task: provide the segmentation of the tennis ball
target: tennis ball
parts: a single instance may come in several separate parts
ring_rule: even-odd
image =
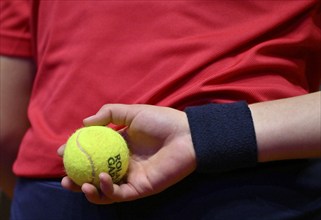
[[[76,132],[71,135],[66,144],[63,157],[63,161],[66,173],[75,183],[81,186],[84,183],[90,183],[99,188],[99,174],[102,172],[106,172],[111,176],[114,183],[119,182],[125,174],[128,168],[129,156],[129,150],[125,141],[119,133],[105,126],[92,126],[78,129]]]

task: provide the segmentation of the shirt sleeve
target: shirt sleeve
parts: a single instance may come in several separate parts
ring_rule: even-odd
[[[14,0],[1,0],[0,3],[0,55],[12,56],[23,57],[31,57],[32,55],[31,37],[30,26],[30,22],[31,6],[30,1],[26,0],[12,1]]]

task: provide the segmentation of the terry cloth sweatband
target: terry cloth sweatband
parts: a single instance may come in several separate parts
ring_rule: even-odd
[[[240,168],[255,166],[257,162],[257,146],[255,132],[251,113],[247,103],[242,101],[228,104],[211,104],[194,107],[189,107],[185,109],[188,119],[197,160],[197,171],[205,173],[214,172],[220,172],[232,170]]]

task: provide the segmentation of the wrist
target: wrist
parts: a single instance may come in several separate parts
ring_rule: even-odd
[[[197,171],[202,172],[219,172],[248,167],[255,166],[257,162],[257,146],[254,128],[250,110],[245,102],[234,102],[236,103],[224,104],[210,104],[202,106],[190,107],[185,110],[188,118],[190,128],[197,161]]]

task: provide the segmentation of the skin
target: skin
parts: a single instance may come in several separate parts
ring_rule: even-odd
[[[129,144],[132,155],[126,181],[119,185],[113,184],[109,175],[105,173],[100,174],[101,190],[96,189],[92,184],[84,184],[80,187],[76,185],[66,176],[62,181],[62,186],[72,191],[83,191],[90,202],[98,204],[109,204],[115,202],[134,200],[158,193],[183,179],[194,171],[196,167],[196,158],[186,115],[184,112],[169,108],[146,105],[131,105],[111,104],[104,106],[94,115],[84,120],[84,126],[99,125],[106,125],[110,123],[127,126],[125,130],[120,131],[125,137]],[[279,160],[321,157],[320,98],[320,92],[307,95],[274,101],[253,104],[249,106],[252,113],[258,145],[258,162]],[[0,56],[0,92],[0,114],[1,118],[0,123],[0,187],[10,198],[12,196],[16,178],[12,171],[12,165],[17,155],[20,143],[29,125],[27,117],[27,108],[35,73],[32,61],[27,59]],[[61,147],[57,152],[62,156],[65,147]]]
[[[16,178],[12,171],[12,166],[17,155],[20,143],[25,132],[29,126],[29,122],[27,118],[27,108],[28,104],[34,77],[34,66],[32,61],[28,59],[7,57],[0,56],[0,116],[0,153],[0,189],[10,198],[12,197],[15,184]]]
[[[189,127],[185,113],[169,108],[144,105],[105,105],[95,116],[85,119],[84,122],[85,126],[109,124],[111,122],[115,124],[129,126],[121,132],[130,147],[131,155],[127,177],[126,184],[117,185],[112,183],[111,177],[105,173],[100,174],[101,185],[100,185],[103,196],[92,184],[83,184],[81,189],[86,195],[88,200],[97,204],[106,204],[123,201],[128,201],[148,196],[160,192],[181,180],[196,169],[195,154],[192,143]],[[62,181],[62,185],[66,188],[75,191],[80,190],[79,186],[75,185],[67,176]],[[61,156],[63,153],[63,147],[58,150]]]
[[[186,115],[184,112],[169,108],[146,105],[133,105],[109,104],[104,106],[94,115],[84,120],[84,126],[115,124],[128,126],[120,131],[128,142],[132,155],[126,180],[119,185],[112,183],[111,178],[107,173],[100,173],[100,190],[87,182],[80,187],[73,183],[70,178],[64,177],[61,183],[64,188],[74,191],[82,191],[90,202],[97,204],[108,204],[116,202],[130,201],[158,193],[181,180],[193,172],[196,168],[196,158]],[[320,107],[321,93],[319,92],[297,97],[253,104],[249,106],[252,114],[258,146],[258,162],[280,160],[321,157],[321,142]],[[63,157],[64,145],[57,150],[59,155]]]
[[[263,162],[292,159],[312,158],[321,157],[321,92],[316,92],[310,94],[296,97],[272,101],[254,104],[249,106],[250,107],[254,123],[258,148],[258,161]]]

